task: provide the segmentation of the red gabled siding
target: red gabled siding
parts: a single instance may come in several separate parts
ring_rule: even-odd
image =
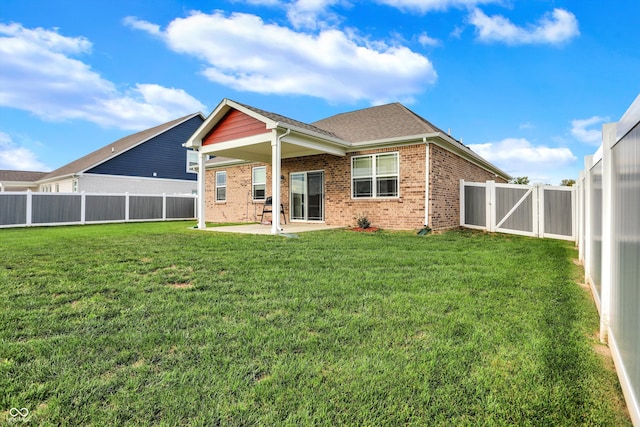
[[[232,109],[228,112],[225,115],[207,135],[203,139],[203,145],[208,145],[254,135],[261,134],[266,132],[266,124],[256,119],[237,110]]]

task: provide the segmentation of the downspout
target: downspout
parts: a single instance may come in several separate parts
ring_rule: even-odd
[[[426,145],[425,160],[425,209],[424,226],[427,227],[429,226],[429,190],[430,168],[430,143],[428,142],[426,137],[423,137],[423,143]]]
[[[281,171],[281,139],[290,134],[291,130],[289,127],[284,134],[278,135],[276,130],[275,146],[272,146],[272,227],[271,234],[277,234],[283,230],[280,226],[281,183],[280,181]]]

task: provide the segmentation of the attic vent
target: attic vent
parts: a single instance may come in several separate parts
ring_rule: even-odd
[[[115,147],[111,147],[111,151],[112,153],[115,152]]]

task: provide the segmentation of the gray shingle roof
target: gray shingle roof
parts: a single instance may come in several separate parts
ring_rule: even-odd
[[[7,182],[34,182],[39,180],[44,176],[48,174],[48,172],[28,171],[2,170],[0,170],[0,181]]]
[[[201,113],[194,113],[136,133],[122,138],[59,168],[49,173],[40,179],[47,179],[79,173],[91,168],[157,135],[170,129],[175,126],[200,114]]]
[[[312,123],[316,127],[321,128],[348,142],[356,142],[371,141],[437,132],[444,132],[432,124],[399,103],[388,104],[335,115]]]

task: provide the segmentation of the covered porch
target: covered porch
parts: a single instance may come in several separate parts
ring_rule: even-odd
[[[282,160],[320,154],[326,154],[342,157],[346,155],[348,144],[331,134],[320,129],[225,99],[211,114],[185,145],[196,150],[198,154],[198,228],[207,229],[205,222],[205,185],[206,159],[211,156],[250,162],[271,164],[271,191],[272,205],[276,207],[282,203],[282,191],[281,174]],[[248,231],[237,231],[257,234],[273,234],[295,232],[289,230],[306,224],[283,226],[279,215],[274,215],[271,226],[258,225],[254,226],[246,226]],[[236,232],[238,226],[234,226],[222,231]]]

